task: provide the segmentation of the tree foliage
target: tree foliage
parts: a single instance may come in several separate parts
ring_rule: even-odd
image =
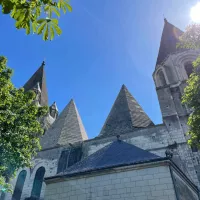
[[[180,41],[177,45],[177,48],[192,49],[200,49],[200,24],[191,24],[187,26],[185,31],[183,35],[180,37]]]
[[[40,149],[39,137],[43,134],[43,130],[39,121],[47,112],[47,107],[38,107],[34,102],[36,96],[33,91],[25,92],[23,88],[18,89],[14,87],[11,81],[12,71],[11,69],[7,67],[7,58],[0,56],[0,182],[1,190],[6,190],[10,189],[6,181],[13,176],[16,171],[17,170],[22,167],[29,167],[31,163],[32,156],[36,155],[36,151]]]
[[[15,25],[17,29],[24,29],[26,30],[26,34],[35,33],[39,35],[43,34],[43,38],[46,42],[46,40],[51,40],[54,38],[55,34],[60,35],[61,35],[62,31],[58,24],[58,19],[60,16],[61,12],[66,13],[67,11],[71,12],[72,8],[69,3],[69,0],[0,0],[0,4],[2,8],[2,13],[5,14],[10,14],[10,16],[16,21]]]
[[[190,145],[194,145],[200,147],[200,72],[198,68],[200,64],[200,57],[198,57],[196,61],[193,62],[193,72],[190,76],[187,82],[188,84],[185,89],[184,92],[184,94],[182,100],[183,103],[188,105],[192,110],[192,112],[189,117],[188,120],[188,124],[190,128],[188,134],[189,132],[190,137],[189,141],[188,141]]]
[[[200,55],[193,63],[193,72],[190,76],[187,82],[187,85],[184,90],[184,94],[182,98],[182,103],[186,104],[192,111],[188,119],[189,130],[188,134],[190,135],[189,144],[192,145],[198,146],[200,149],[200,66]],[[177,48],[192,49],[200,49],[200,24],[192,24],[187,27],[185,32],[180,38],[180,42],[177,46],[179,47]]]

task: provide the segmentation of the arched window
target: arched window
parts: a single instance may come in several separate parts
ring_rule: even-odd
[[[20,200],[23,188],[27,173],[26,170],[22,170],[19,174],[17,180],[14,191],[12,196],[12,200]]]
[[[41,188],[42,190],[42,185],[45,173],[45,169],[44,167],[40,167],[37,171],[35,175],[33,186],[31,194],[31,197],[38,198],[40,198]]]
[[[193,71],[193,68],[192,63],[189,63],[185,64],[185,70],[188,76],[188,79]]]
[[[158,86],[162,86],[166,85],[166,82],[164,74],[162,70],[159,70],[157,74],[158,74],[158,77],[160,85]]]

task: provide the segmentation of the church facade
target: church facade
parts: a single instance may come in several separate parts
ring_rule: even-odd
[[[41,140],[42,149],[33,160],[33,167],[19,170],[16,179],[12,180],[14,190],[14,194],[6,194],[4,200],[37,200],[41,199],[50,200],[60,199],[63,200],[107,200],[122,199],[145,200],[150,199],[169,200],[195,200],[199,199],[200,164],[200,155],[196,147],[190,147],[187,143],[188,137],[186,134],[188,130],[187,121],[189,115],[191,111],[187,106],[181,104],[181,97],[188,78],[192,71],[192,63],[200,53],[198,50],[177,50],[176,43],[183,32],[165,19],[156,66],[153,75],[163,120],[162,124],[155,125],[123,84],[99,135],[92,139],[88,139],[86,132],[74,100],[71,100],[59,116],[57,107],[55,102],[50,108],[48,116],[44,118],[42,123],[45,129],[45,133]],[[45,79],[44,64],[38,70],[24,86],[25,90],[34,89],[38,96],[37,100],[38,105],[48,105],[48,98]]]

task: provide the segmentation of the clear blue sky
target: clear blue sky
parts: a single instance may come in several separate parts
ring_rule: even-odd
[[[122,84],[125,84],[129,90],[150,117],[156,124],[161,123],[161,116],[152,76],[157,57],[160,40],[163,27],[163,15],[167,18],[169,22],[184,30],[185,26],[190,22],[189,12],[191,7],[197,3],[197,0],[70,0],[73,7],[73,12],[61,17],[60,24],[63,30],[63,34],[51,42],[44,42],[40,36],[34,35],[26,36],[24,30],[19,31],[15,29],[14,22],[10,17],[0,14],[0,55],[5,55],[9,60],[9,66],[14,69],[13,83],[18,87],[22,86],[37,69],[45,57],[46,63],[46,70],[49,104],[56,101],[60,111],[64,108],[71,98],[74,98],[89,137],[90,138],[98,135],[117,95]]]

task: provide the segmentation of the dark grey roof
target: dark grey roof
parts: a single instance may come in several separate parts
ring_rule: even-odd
[[[173,25],[171,24],[165,19],[164,22],[165,22],[162,34],[160,45],[159,51],[157,59],[156,65],[161,64],[167,56],[171,53],[175,53],[177,50],[176,46],[179,41],[179,37],[183,34],[183,31],[182,31]]]
[[[115,167],[141,163],[155,160],[160,159],[160,157],[145,150],[139,148],[133,145],[127,143],[120,140],[117,140],[96,152],[85,159],[75,164],[69,168],[64,172],[65,175],[69,175],[74,174],[87,172],[97,170]]]
[[[63,110],[56,120],[41,139],[41,144],[43,149],[49,148],[58,145],[65,145],[70,143],[74,143],[80,141],[87,140],[88,138],[80,116],[76,107],[75,103],[72,99]]]
[[[143,110],[142,108],[130,93],[126,87],[127,86],[123,85],[118,95],[110,112],[102,129],[100,133],[100,137],[101,136],[120,135],[125,133],[132,132],[136,129],[140,128],[144,128],[149,126],[154,125],[150,118],[147,115]]]
[[[37,84],[39,82],[41,90],[41,100],[40,104],[43,105],[41,106],[48,105],[48,99],[46,83],[46,78],[44,68],[45,63],[43,62],[41,66],[32,76],[25,84],[24,87],[25,91],[32,90]]]

